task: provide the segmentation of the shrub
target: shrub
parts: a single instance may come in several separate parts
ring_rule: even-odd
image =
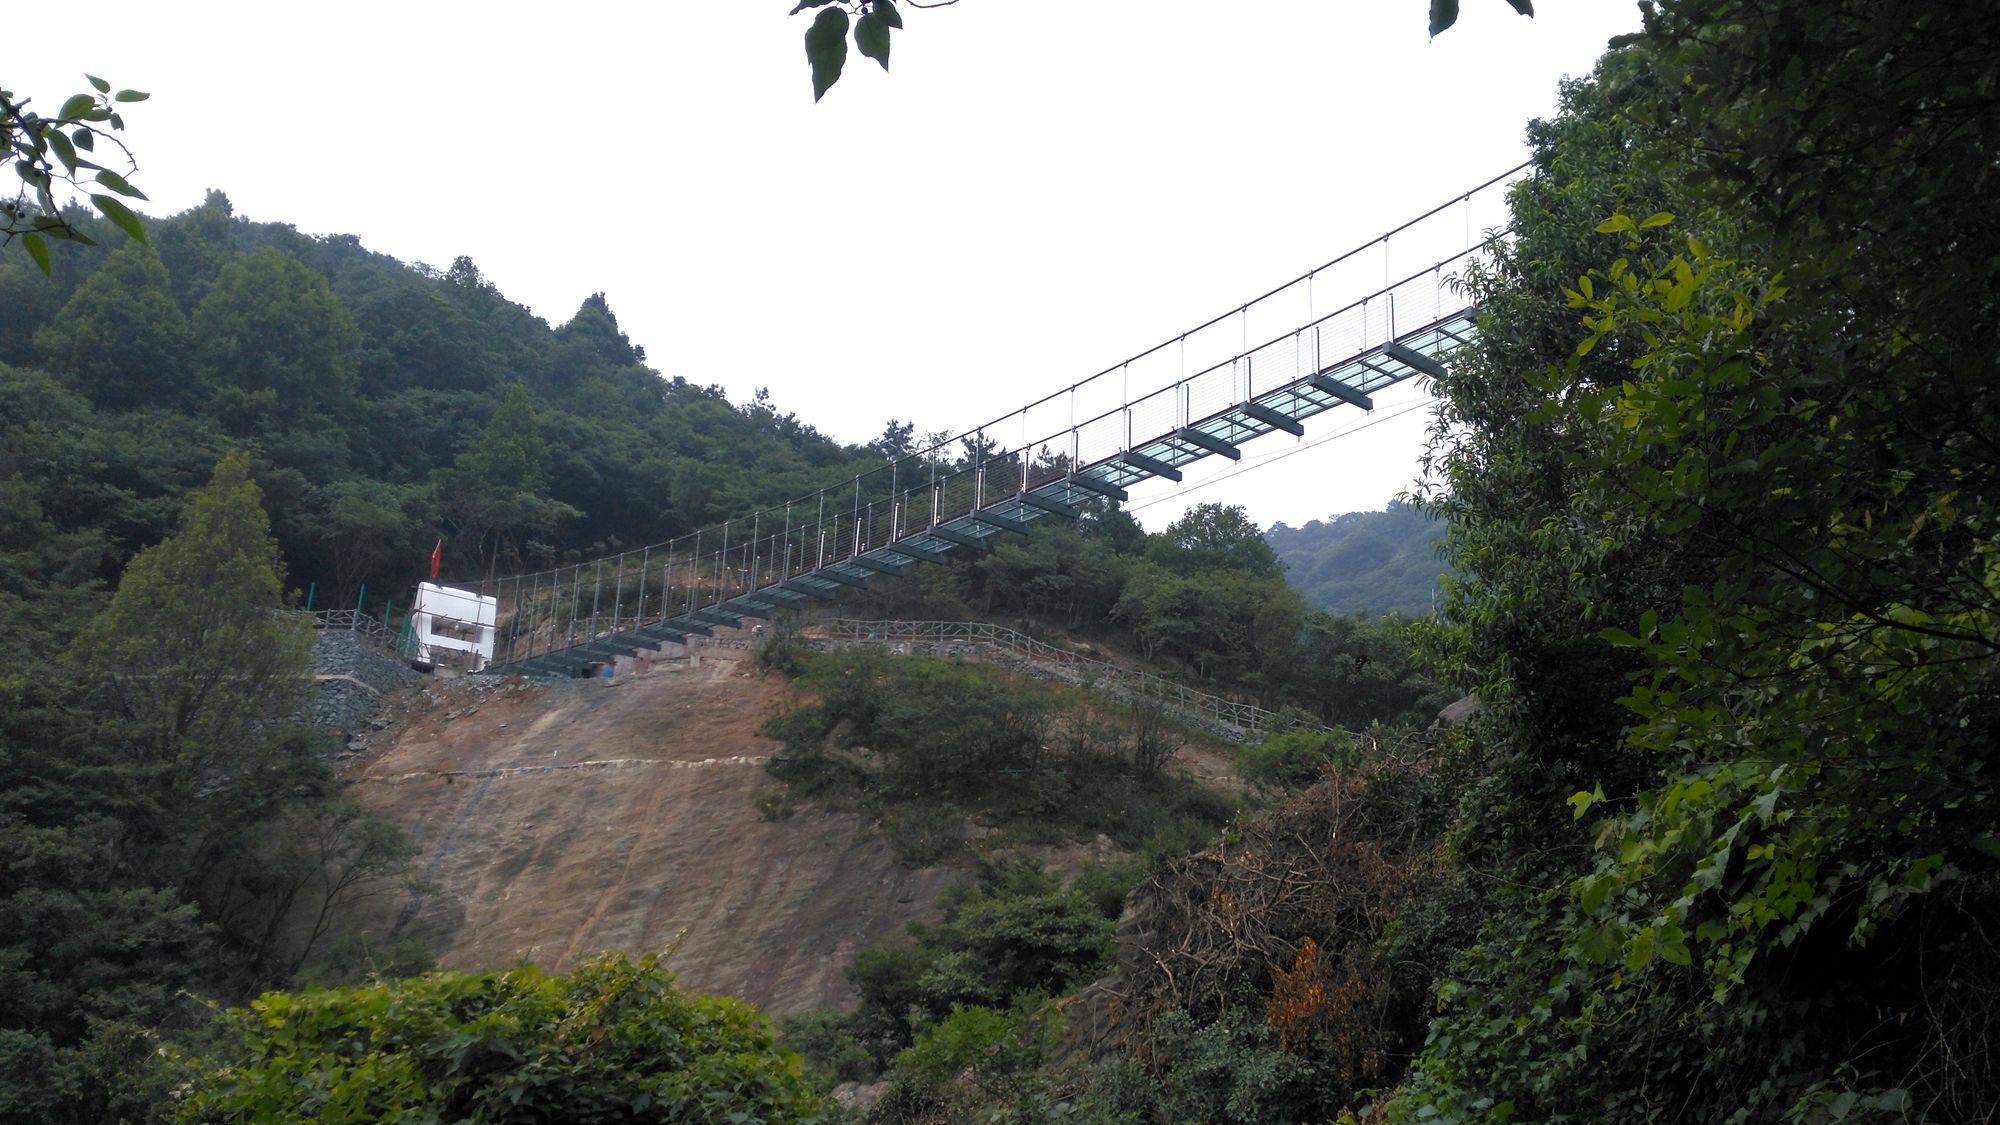
[[[880,829],[900,862],[909,867],[918,868],[934,865],[956,854],[963,846],[963,818],[954,806],[947,804],[918,803],[896,808],[883,817]]]
[[[794,637],[782,636],[769,639],[754,649],[753,664],[759,671],[775,673],[794,680],[804,674],[816,654],[811,647]]]
[[[1343,769],[1354,765],[1356,748],[1353,738],[1347,734],[1315,730],[1295,730],[1273,735],[1261,743],[1243,748],[1239,758],[1239,772],[1244,779],[1264,790],[1275,791],[1295,790],[1314,783],[1329,769]]]
[[[788,819],[796,810],[796,799],[790,788],[777,788],[762,793],[755,800],[755,805],[762,820],[772,822]]]
[[[1054,1109],[1047,1077],[1036,1073],[1060,1039],[1061,1017],[1054,1004],[1040,996],[1024,996],[1008,1010],[975,1005],[954,1005],[947,1016],[918,1034],[911,1046],[897,1056],[892,1087],[877,1111],[877,1118],[887,1122],[965,1120],[977,1112],[986,1120],[1047,1121],[1053,1114],[1045,1112],[1031,1116],[1008,1109]]]
[[[1317,1066],[1279,1048],[1276,1034],[1253,1013],[1233,1006],[1209,1023],[1199,1024],[1184,1011],[1171,1012],[1153,1024],[1148,1051],[1158,1075],[1158,1108],[1167,1120],[1262,1125],[1321,1120],[1324,1099]]]
[[[781,1018],[778,1023],[778,1038],[781,1045],[798,1053],[819,1076],[823,1085],[847,1081],[869,1081],[880,1071],[879,1063],[857,1033],[857,1025],[854,1016],[829,1009],[819,1009]]]
[[[1437,847],[1449,820],[1443,785],[1413,765],[1388,768],[1369,780],[1332,776],[1266,813],[1244,819],[1218,844],[1153,865],[1134,897],[1145,945],[1122,958],[1129,996],[1139,1008],[1155,1059],[1178,1058],[1198,1049],[1216,1057],[1242,1053],[1242,1073],[1222,1092],[1222,1066],[1205,1078],[1193,1061],[1173,1119],[1245,1120],[1243,1106],[1291,1106],[1308,1088],[1329,1113],[1363,1088],[1393,1080],[1421,1040],[1439,959],[1406,944],[1394,958],[1382,954],[1383,943],[1407,911],[1423,919],[1415,938],[1449,936],[1449,918],[1432,918],[1421,910],[1445,875]],[[1266,1051],[1312,1062],[1310,1071],[1289,1069],[1255,1054]],[[1246,1020],[1262,1028],[1251,1037]]]
[[[847,975],[863,1000],[855,1024],[865,1043],[881,1057],[883,1045],[908,1046],[910,1030],[942,1019],[958,1004],[1002,1008],[1026,993],[1057,994],[1091,978],[1105,966],[1113,923],[1095,900],[1074,888],[1067,889],[1036,865],[1016,862],[985,867],[981,886],[946,897],[944,921],[937,926],[911,925],[912,943],[865,949]]]
[[[718,1123],[745,1120],[824,1121],[833,1107],[809,1089],[797,1057],[775,1046],[766,1020],[739,1000],[684,995],[653,955],[634,961],[606,955],[565,976],[547,976],[531,966],[477,975],[449,972],[355,987],[267,994],[234,1015],[241,1038],[236,1050],[212,1061],[178,1111],[180,1122],[313,1120],[328,1125],[396,1120],[624,1122],[651,1120]]]

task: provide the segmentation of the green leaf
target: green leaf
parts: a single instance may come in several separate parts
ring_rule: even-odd
[[[805,44],[812,75],[815,102],[840,78],[847,52],[846,36],[849,26],[849,18],[845,10],[836,7],[822,10],[805,35]]]
[[[890,38],[889,27],[871,10],[859,18],[854,27],[854,38],[857,48],[864,57],[875,59],[887,71],[889,62]]]
[[[84,151],[94,151],[94,135],[88,128],[78,127],[69,135],[76,149]]]
[[[872,10],[888,27],[900,29],[904,26],[902,18],[891,0],[875,0],[872,6]]]
[[[1518,14],[1532,18],[1534,13],[1532,0],[1506,0]]]
[[[79,93],[68,98],[63,104],[58,115],[60,119],[69,120],[81,117],[89,113],[96,105],[96,100],[91,95]]]
[[[107,169],[98,171],[94,178],[98,182],[125,196],[144,200],[148,198],[140,191],[131,185],[121,176]]]
[[[87,81],[101,94],[110,92],[110,85],[108,81],[95,76],[86,74]]]
[[[1616,878],[1608,873],[1602,873],[1583,880],[1579,893],[1580,907],[1587,914],[1593,914],[1601,908],[1616,885]]]
[[[69,138],[59,130],[51,129],[46,133],[46,139],[49,146],[72,176],[77,170],[77,157],[75,149]]]
[[[137,102],[149,100],[150,93],[129,89],[120,91],[115,97],[115,101],[123,103]]]
[[[1430,14],[1429,33],[1434,37],[1451,27],[1457,20],[1459,13],[1459,0],[1432,0]]]
[[[22,244],[45,276],[52,274],[52,264],[46,242],[42,235],[31,231],[21,234]]]
[[[1614,233],[1637,230],[1636,225],[1629,215],[1618,213],[1596,225],[1594,229],[1598,233]]]
[[[822,7],[834,0],[799,0],[797,4],[788,14],[795,15],[808,9]]]
[[[1595,926],[1586,931],[1578,944],[1578,950],[1587,961],[1603,964],[1613,961],[1622,950],[1621,932],[1614,926]]]
[[[112,196],[100,194],[93,194],[89,197],[108,220],[139,242],[146,242],[147,238],[140,218],[118,199]]]
[[[1674,214],[1666,211],[1658,211],[1639,223],[1639,229],[1653,228],[1666,225],[1674,221]]]
[[[1651,929],[1636,932],[1627,945],[1624,964],[1627,970],[1634,971],[1640,970],[1650,963],[1655,954],[1655,934]]]
[[[1670,919],[1658,927],[1658,934],[1655,944],[1655,952],[1664,960],[1672,964],[1685,966],[1691,964],[1692,958],[1681,925],[1676,921]]]

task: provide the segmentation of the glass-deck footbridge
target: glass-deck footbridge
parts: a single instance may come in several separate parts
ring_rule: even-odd
[[[1303,436],[1306,423],[1332,410],[1373,408],[1373,396],[1398,383],[1443,373],[1442,361],[1473,337],[1475,314],[1455,280],[1507,223],[1505,190],[1527,170],[1522,164],[1229,312],[987,424],[809,495],[662,543],[590,561],[474,583],[500,600],[490,673],[571,676],[588,665],[813,604],[958,553],[988,551],[991,541],[1048,519],[1073,519],[1092,501],[1125,500],[1133,487],[1157,480],[1181,481],[1184,467],[1209,457],[1241,459],[1240,446],[1273,433]]]

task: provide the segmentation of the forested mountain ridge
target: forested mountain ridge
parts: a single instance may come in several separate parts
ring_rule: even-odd
[[[1380,512],[1354,512],[1311,521],[1296,529],[1277,522],[1264,537],[1286,566],[1285,577],[1317,610],[1374,617],[1394,613],[1410,617],[1426,616],[1434,608],[1437,582],[1449,569],[1437,550],[1446,528],[1415,505],[1397,501]]]
[[[450,570],[463,576],[625,542],[653,542],[756,504],[777,502],[874,461],[866,450],[834,442],[762,398],[737,408],[717,389],[659,376],[621,332],[602,294],[590,296],[567,322],[553,328],[500,294],[465,257],[442,271],[369,252],[352,236],[308,237],[285,225],[241,220],[219,192],[198,208],[154,223],[149,246],[86,217],[101,246],[59,245],[52,278],[19,255],[0,262],[0,367],[5,367],[4,419],[19,448],[5,471],[17,497],[30,495],[59,535],[106,529],[95,576],[108,581],[131,551],[165,534],[178,496],[199,482],[225,448],[249,447],[294,582],[315,581],[335,599],[372,580],[382,590],[404,587],[441,536]]]

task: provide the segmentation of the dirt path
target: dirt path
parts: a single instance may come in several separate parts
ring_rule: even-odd
[[[417,865],[432,892],[402,905],[403,920],[456,919],[440,957],[446,968],[482,969],[528,959],[557,972],[603,950],[654,951],[681,942],[671,963],[691,989],[739,995],[777,1014],[851,1001],[841,974],[857,950],[918,918],[932,917],[937,894],[957,876],[951,869],[907,870],[859,817],[807,809],[776,823],[760,818],[754,799],[774,786],[762,765],[777,746],[755,733],[777,690],[724,654],[710,652],[696,668],[661,667],[644,677],[480,688],[463,682],[413,690],[392,704],[390,725],[346,770],[355,797],[406,828],[421,850]]]

